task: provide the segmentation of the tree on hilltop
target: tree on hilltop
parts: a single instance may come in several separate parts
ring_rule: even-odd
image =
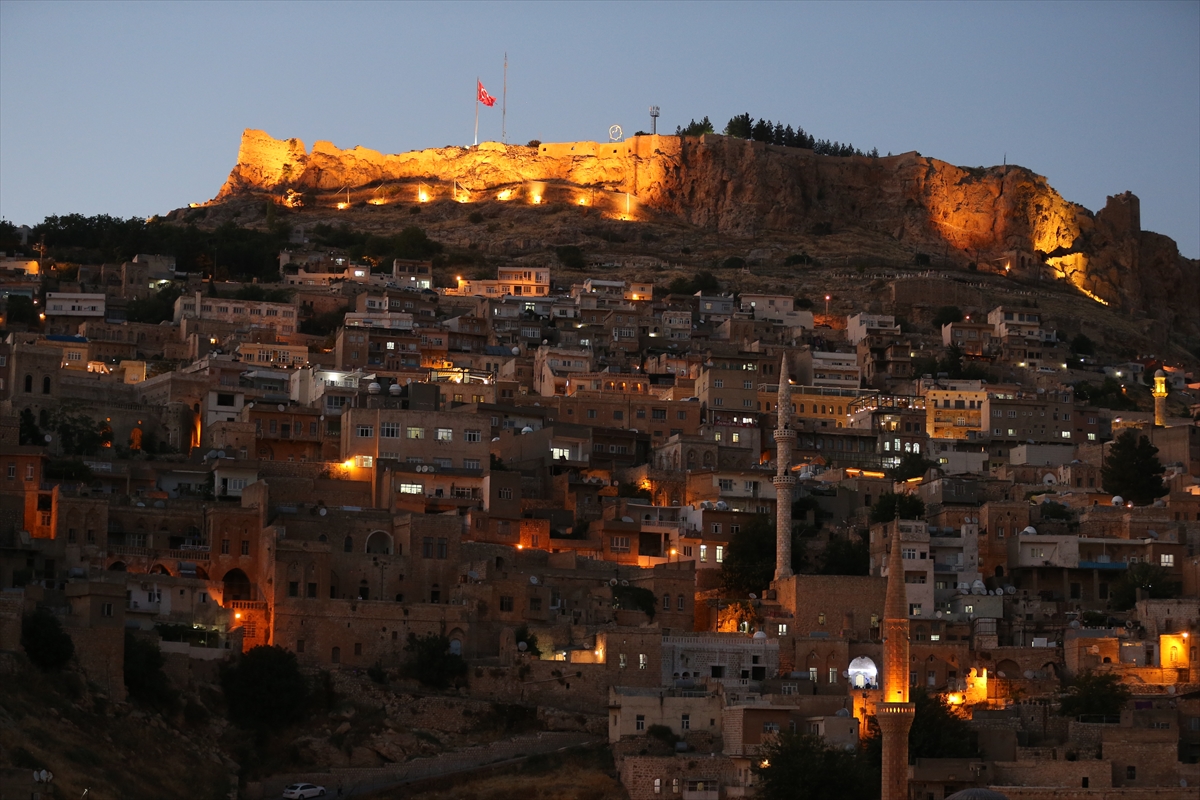
[[[714,127],[707,115],[702,120],[698,122],[693,118],[687,126],[677,126],[676,136],[697,136],[714,133]]]

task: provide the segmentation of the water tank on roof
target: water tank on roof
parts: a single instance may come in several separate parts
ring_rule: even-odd
[[[716,509],[724,511],[728,509],[728,504],[724,501],[718,501],[716,504]]]
[[[371,382],[368,387],[368,393],[372,395],[378,395],[382,390],[381,384],[377,382]]]
[[[390,395],[394,397],[401,395],[402,390],[401,386],[397,382],[390,385],[388,390]]]

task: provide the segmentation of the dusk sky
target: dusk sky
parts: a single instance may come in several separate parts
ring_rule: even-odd
[[[1186,256],[1200,257],[1200,2],[1072,3],[466,3],[80,3],[0,1],[0,216],[18,224],[37,224],[47,215],[72,213],[147,216],[213,198],[234,164],[243,128],[260,128],[275,136],[394,152],[472,142],[475,76],[499,99],[504,52],[509,53],[507,137],[510,142],[606,139],[609,125],[620,124],[627,133],[650,128],[647,106],[661,106],[660,133],[708,114],[719,132],[732,115],[744,112],[802,127],[815,136],[895,153],[912,150],[963,166],[1020,164],[1044,175],[1064,197],[1096,211],[1109,196],[1129,189],[1141,197],[1142,227],[1172,236]],[[500,102],[480,113],[480,140],[501,138]]]

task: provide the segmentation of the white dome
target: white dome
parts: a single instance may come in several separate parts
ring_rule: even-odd
[[[1028,526],[1023,529],[1022,533],[1025,534],[1034,535],[1038,534],[1035,528],[1031,526]]]
[[[401,385],[394,383],[389,386],[389,394],[393,396],[399,396],[402,391]]]
[[[376,395],[380,393],[382,389],[381,385],[377,382],[371,382],[368,387],[368,394]]]
[[[756,640],[763,640],[767,639],[767,635],[764,631],[760,630],[754,633],[752,638]]]
[[[1112,498],[1112,506],[1119,506],[1124,505],[1124,498],[1118,495]]]

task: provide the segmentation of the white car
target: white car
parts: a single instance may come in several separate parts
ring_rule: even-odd
[[[323,786],[319,786],[308,783],[298,783],[287,786],[282,793],[282,797],[286,800],[306,800],[310,798],[322,797],[326,795],[326,790]]]

